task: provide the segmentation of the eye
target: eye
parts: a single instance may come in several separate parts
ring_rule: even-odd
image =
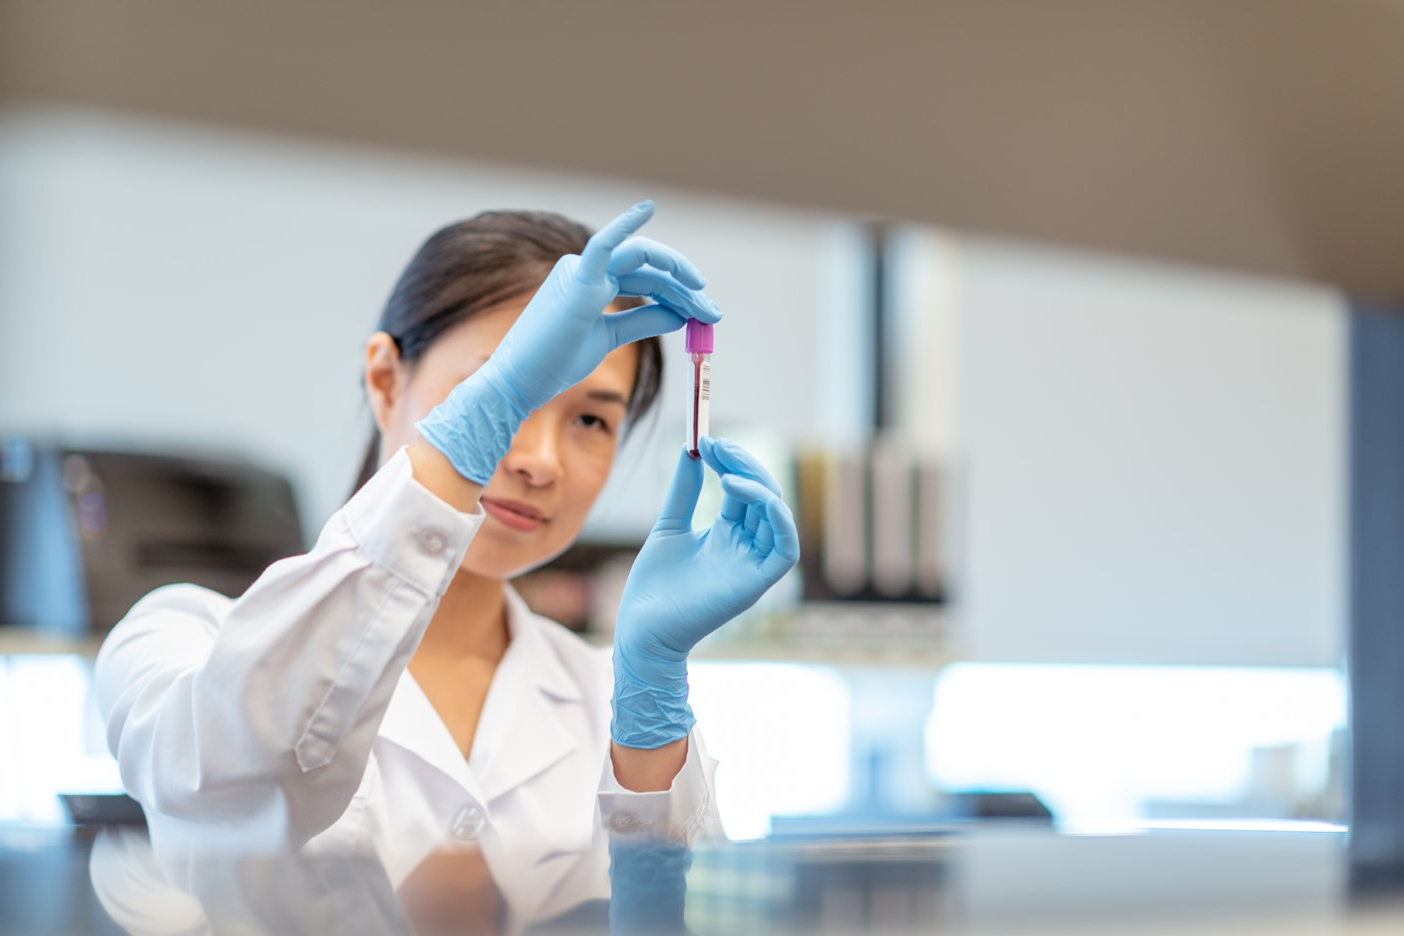
[[[578,417],[579,422],[588,429],[602,431],[607,433],[611,431],[611,427],[608,421],[601,417],[595,414],[586,413]]]

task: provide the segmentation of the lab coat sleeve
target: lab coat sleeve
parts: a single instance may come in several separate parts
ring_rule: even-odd
[[[602,831],[614,838],[631,837],[690,843],[699,837],[718,834],[720,826],[714,793],[714,778],[716,763],[707,752],[699,732],[695,728],[688,737],[687,759],[667,791],[633,792],[620,785],[614,774],[612,763],[607,760],[598,797]]]
[[[276,562],[235,602],[189,584],[159,589],[138,603],[103,643],[94,672],[97,699],[126,790],[145,806],[154,828],[174,821],[187,833],[192,824],[212,846],[298,847],[341,817],[364,776],[373,742],[395,687],[484,515],[459,513],[418,483],[403,449],[328,522],[310,553]]]

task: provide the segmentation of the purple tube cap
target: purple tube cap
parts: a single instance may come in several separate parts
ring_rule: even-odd
[[[709,354],[713,353],[714,343],[714,326],[695,319],[688,319],[685,328],[685,351],[690,354],[696,353]]]

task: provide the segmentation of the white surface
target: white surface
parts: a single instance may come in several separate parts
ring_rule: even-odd
[[[887,342],[888,370],[887,385],[891,393],[891,424],[918,453],[937,456],[949,462],[957,453],[961,431],[958,393],[962,366],[960,289],[962,252],[959,241],[946,232],[913,225],[896,225],[889,231],[886,276],[890,300]]]
[[[91,662],[69,654],[0,656],[0,763],[0,822],[54,824],[69,821],[58,793],[100,793],[121,790],[116,763],[107,752],[91,692]]]
[[[758,839],[769,834],[774,816],[819,815],[834,813],[844,805],[850,791],[851,694],[842,673],[826,667],[780,663],[737,663],[706,661],[689,665],[690,701],[700,725],[705,726],[708,751],[718,762],[716,773],[717,805],[725,834],[731,839]]]
[[[718,331],[712,425],[762,424],[786,437],[825,438],[856,414],[834,413],[816,362],[836,353],[812,324],[850,314],[857,299],[834,285],[858,286],[851,240],[840,220],[617,180],[532,173],[500,167],[431,161],[396,153],[335,147],[87,112],[35,110],[0,121],[0,430],[238,451],[292,475],[311,533],[347,495],[371,424],[360,387],[361,350],[398,273],[421,242],[436,228],[490,207],[548,208],[597,226],[641,197],[656,198],[660,211],[645,233],[680,248],[702,269],[727,317]],[[594,528],[601,535],[636,536],[651,524],[683,435],[685,380],[681,336],[669,336],[666,391],[653,440],[641,438],[599,508]]]
[[[934,787],[951,792],[971,790],[1030,790],[1050,808],[1063,831],[1104,833],[1143,828],[1159,807],[1172,807],[1180,817],[1287,819],[1310,813],[1311,805],[1329,801],[1334,734],[1346,728],[1346,684],[1339,670],[971,664],[956,664],[944,669],[936,682],[933,707],[925,729],[926,771]]]
[[[1341,301],[1326,291],[1308,287],[987,242],[966,242],[959,258],[962,352],[960,398],[969,484],[959,614],[962,635],[974,658],[995,661],[1240,664],[1270,666],[1335,666],[1341,657],[1345,607],[1346,319]]]

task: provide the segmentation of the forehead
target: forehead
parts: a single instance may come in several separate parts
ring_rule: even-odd
[[[484,358],[494,350],[520,315],[525,302],[505,304],[476,314],[450,327],[437,336],[427,354],[453,359],[476,355]]]
[[[619,393],[627,400],[631,393],[636,379],[639,352],[637,344],[629,344],[621,347],[610,353],[601,364],[580,386],[590,389],[609,389]]]

